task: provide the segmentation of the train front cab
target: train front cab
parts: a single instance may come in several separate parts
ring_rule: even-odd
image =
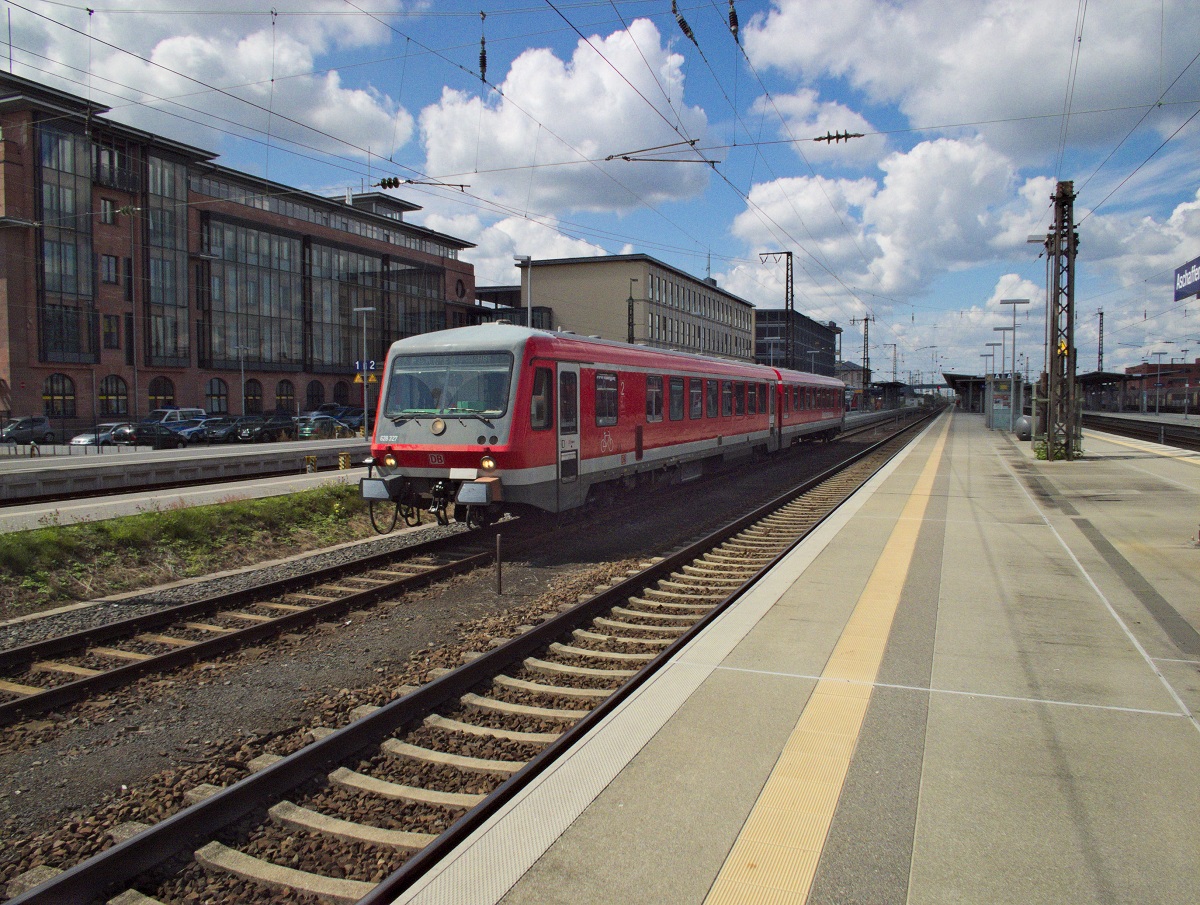
[[[417,524],[418,509],[428,509],[445,525],[451,511],[457,520],[494,521],[503,511],[503,486],[499,476],[500,462],[508,457],[514,420],[513,385],[518,376],[519,349],[502,342],[488,349],[473,343],[441,341],[431,335],[395,343],[387,361],[372,446],[372,462],[368,475],[360,484],[363,497],[372,506],[393,503],[409,524]]]

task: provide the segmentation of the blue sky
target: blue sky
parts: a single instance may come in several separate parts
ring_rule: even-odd
[[[1056,181],[1074,180],[1080,239],[1076,299],[1080,369],[1096,368],[1098,309],[1105,310],[1105,369],[1112,370],[1164,353],[1200,358],[1200,304],[1173,302],[1172,271],[1200,252],[1200,62],[1196,62],[1200,7],[1194,0],[1132,0],[1098,3],[1034,0],[734,0],[739,40],[729,31],[730,0],[676,0],[687,36],[667,0],[490,3],[310,0],[256,6],[244,0],[119,0],[98,6],[22,0],[3,4],[11,19],[13,72],[110,104],[113,117],[219,153],[223,163],[326,195],[360,189],[386,175],[417,180],[394,193],[424,207],[411,220],[476,243],[468,255],[482,285],[517,282],[512,258],[643,252],[701,277],[710,272],[724,288],[765,308],[783,305],[784,268],[759,259],[760,251],[793,251],[797,309],[844,327],[844,358],[861,357],[861,317],[873,316],[871,364],[879,372],[924,372],[979,372],[995,327],[1013,324],[1003,298],[1031,298],[1018,316],[1018,348],[1036,374],[1043,365],[1045,264],[1027,238],[1047,232]],[[834,144],[813,139],[844,130],[864,137]],[[480,38],[486,39],[486,82],[480,79]]]

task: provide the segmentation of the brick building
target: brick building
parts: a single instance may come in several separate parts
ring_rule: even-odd
[[[403,336],[478,321],[473,267],[458,256],[473,244],[407,223],[403,216],[421,208],[380,192],[325,198],[220,166],[214,154],[107,120],[104,106],[0,72],[0,416],[46,413],[65,431],[100,420],[134,419],[152,408],[178,403],[215,412],[302,411],[327,401],[349,403],[360,399],[352,385],[363,351],[365,317],[366,360],[382,360],[389,342]]]
[[[1160,412],[1193,413],[1200,410],[1200,357],[1191,362],[1174,360],[1149,362],[1126,368],[1124,410],[1155,412],[1156,406]]]

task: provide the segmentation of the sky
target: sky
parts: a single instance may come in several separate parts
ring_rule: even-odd
[[[543,258],[643,252],[764,308],[784,307],[786,270],[775,252],[792,252],[796,310],[843,327],[843,358],[861,363],[865,319],[875,379],[927,380],[935,373],[980,373],[997,366],[997,350],[1035,377],[1044,367],[1046,263],[1041,242],[1053,225],[1053,195],[1059,182],[1072,181],[1079,243],[1075,288],[1078,371],[1096,370],[1103,310],[1103,369],[1200,357],[1200,300],[1173,301],[1173,271],[1200,254],[1200,5],[1193,0],[804,0],[512,0],[508,3],[380,0],[109,0],[93,7],[45,0],[7,0],[6,61],[14,73],[104,103],[113,119],[217,153],[221,164],[323,195],[369,190],[385,176],[409,181],[390,193],[423,207],[408,220],[475,244],[464,253],[482,286],[517,284],[514,254]]]

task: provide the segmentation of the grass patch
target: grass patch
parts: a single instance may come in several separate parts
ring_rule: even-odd
[[[283,496],[191,507],[177,506],[104,521],[54,525],[0,535],[0,619],[188,577],[273,559],[372,535],[372,530],[357,485],[338,484]]]

